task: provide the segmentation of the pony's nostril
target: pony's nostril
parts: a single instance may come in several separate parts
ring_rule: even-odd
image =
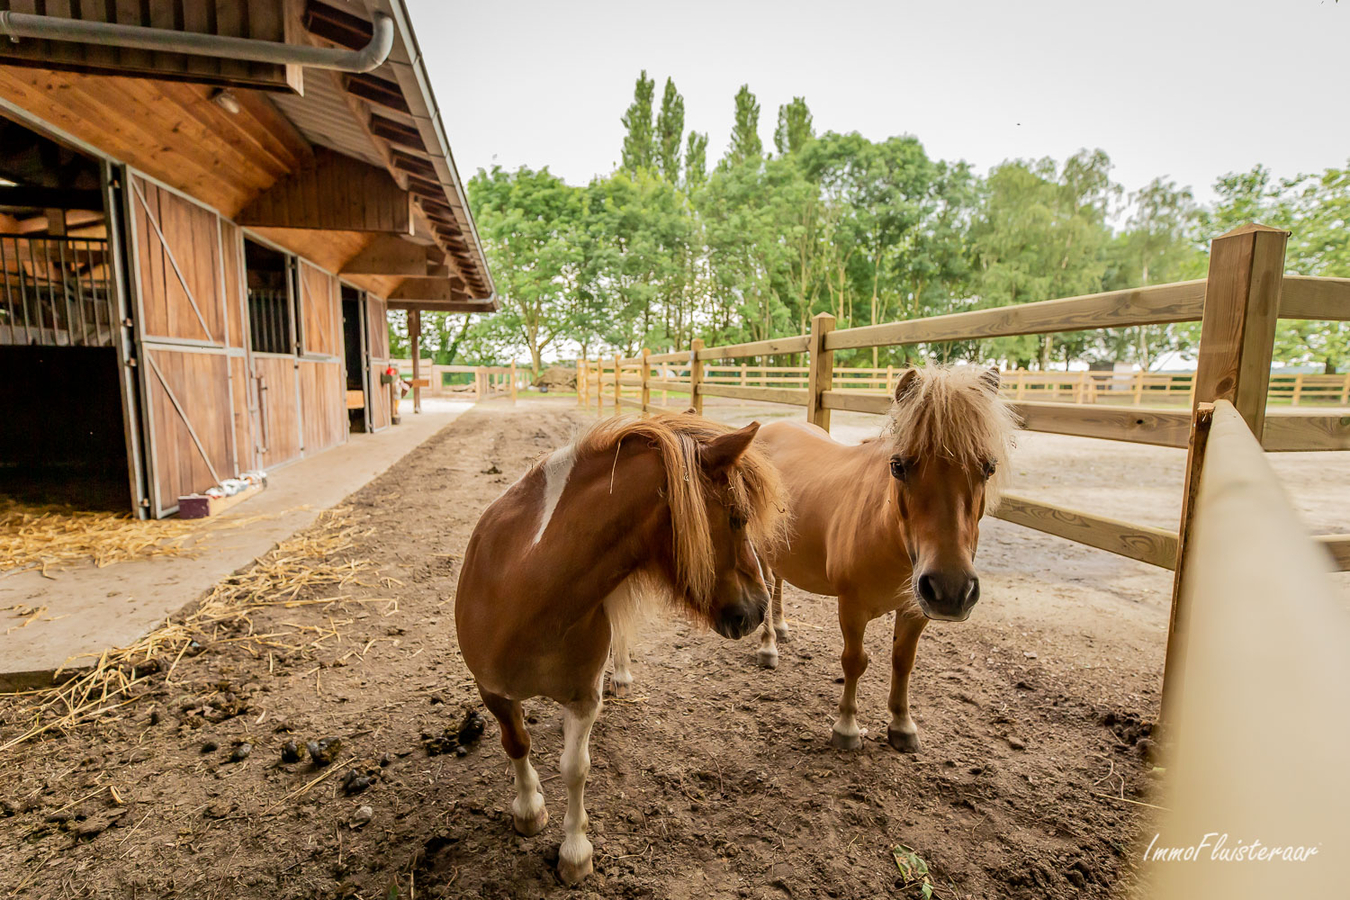
[[[934,603],[937,599],[935,590],[934,581],[931,576],[924,574],[919,576],[916,586],[916,591],[919,597],[926,602],[930,603]]]
[[[978,576],[972,576],[969,581],[969,584],[967,589],[965,603],[966,607],[971,607],[979,600],[980,594],[980,584]]]

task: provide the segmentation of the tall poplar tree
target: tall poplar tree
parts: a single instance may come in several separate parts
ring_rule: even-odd
[[[634,100],[620,120],[627,130],[622,149],[622,168],[634,173],[641,169],[651,169],[655,161],[653,126],[653,100],[655,81],[647,76],[646,70],[642,70],[635,84]]]
[[[763,156],[763,146],[758,131],[760,105],[747,84],[741,86],[735,97],[735,119],[731,136],[731,140],[726,159],[733,166],[751,159],[757,159]]]
[[[656,121],[657,157],[660,173],[672,184],[677,184],[680,178],[681,146],[684,124],[684,100],[676,88],[672,79],[668,77],[665,87],[661,107]]]
[[[692,193],[707,181],[707,156],[708,134],[690,131],[688,135],[685,156],[685,166],[684,185],[686,193]]]
[[[791,103],[780,105],[778,113],[778,121],[774,136],[775,146],[779,156],[786,156],[799,150],[814,136],[812,117],[804,97],[794,97]]]

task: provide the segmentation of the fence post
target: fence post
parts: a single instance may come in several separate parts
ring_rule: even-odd
[[[614,357],[614,412],[617,416],[621,411],[621,405],[620,401],[621,393],[620,373],[621,369],[621,357],[616,353]]]
[[[650,368],[647,359],[650,354],[650,349],[643,347],[640,354],[641,362],[640,378],[641,382],[640,393],[640,399],[641,411],[645,413],[649,412],[650,398]]]
[[[1295,375],[1291,404],[1293,406],[1298,406],[1302,396],[1304,384],[1304,376],[1301,372]]]
[[[698,357],[698,353],[705,347],[702,339],[695,338],[691,341],[690,360],[690,405],[696,415],[703,415],[703,396],[701,392],[701,385],[703,378],[703,363]]]
[[[836,318],[828,313],[819,313],[812,318],[812,325],[808,345],[809,362],[807,420],[828,431],[830,427],[830,410],[824,407],[822,401],[822,392],[833,389],[833,351],[825,349],[826,336],[835,329]]]
[[[420,310],[413,309],[408,311],[407,318],[412,355],[412,383],[413,405],[415,415],[421,413],[421,389],[419,385],[420,375],[420,343],[421,329]]]
[[[517,368],[516,363],[513,359],[510,365],[509,373],[510,393],[510,398],[513,403],[516,403],[518,390],[517,383]]]
[[[582,358],[578,358],[577,363],[577,387],[578,405],[584,408],[587,404],[585,360]]]
[[[1186,575],[1186,544],[1192,524],[1192,512],[1201,477],[1212,405],[1218,399],[1230,400],[1258,441],[1262,439],[1275,331],[1278,319],[1286,243],[1290,233],[1251,223],[1212,240],[1203,311],[1197,368],[1190,389],[1193,418],[1185,476],[1164,675],[1161,720],[1164,727],[1171,723],[1182,688],[1188,611],[1182,606],[1182,585]]]

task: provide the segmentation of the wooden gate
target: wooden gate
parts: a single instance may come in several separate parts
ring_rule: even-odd
[[[241,366],[243,321],[227,311],[227,265],[222,243],[222,224],[217,214],[132,173],[127,202],[136,306],[135,327],[142,404],[151,515],[159,517],[176,511],[179,496],[204,489],[238,473],[241,455],[235,439],[236,393],[245,389],[237,380]],[[238,280],[238,269],[230,265],[230,278]]]

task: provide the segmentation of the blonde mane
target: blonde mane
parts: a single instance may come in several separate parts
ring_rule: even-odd
[[[666,472],[665,495],[671,510],[674,554],[677,583],[670,586],[683,595],[698,609],[705,609],[710,600],[715,577],[715,559],[706,504],[707,493],[714,491],[744,519],[747,536],[762,557],[782,538],[785,522],[782,490],[776,469],[753,443],[727,474],[727,486],[713,485],[699,463],[699,445],[733,429],[694,415],[670,413],[643,418],[620,417],[602,421],[580,436],[575,445],[578,453],[618,453],[624,441],[641,441],[659,452]]]
[[[884,433],[893,444],[893,452],[906,458],[945,457],[973,470],[993,461],[996,468],[986,487],[986,501],[991,509],[995,505],[1008,476],[1008,459],[1019,422],[1011,406],[997,392],[997,372],[977,366],[928,365],[909,370],[901,378]]]

